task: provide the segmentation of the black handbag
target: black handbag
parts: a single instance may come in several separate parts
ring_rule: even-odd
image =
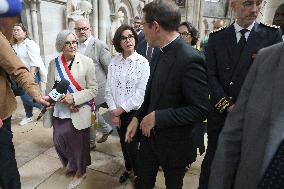
[[[20,96],[24,94],[25,92],[18,84],[15,80],[13,80],[7,73],[7,79],[10,83],[11,89],[12,89],[15,96]]]

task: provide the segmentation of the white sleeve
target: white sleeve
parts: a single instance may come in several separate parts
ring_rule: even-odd
[[[30,66],[38,67],[39,69],[40,77],[42,82],[46,82],[47,80],[47,69],[45,65],[42,60],[41,56],[40,55],[40,49],[39,47],[34,41],[30,40],[26,40],[26,45],[27,51],[30,61]]]
[[[114,78],[112,69],[113,67],[113,59],[108,67],[108,69],[107,80],[105,90],[105,99],[107,104],[109,108],[109,110],[113,110],[116,109],[116,105],[114,100],[113,95],[111,90],[113,86],[111,86],[111,80],[113,76]]]

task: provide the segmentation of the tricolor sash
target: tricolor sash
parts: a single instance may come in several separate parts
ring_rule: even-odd
[[[57,76],[57,80],[64,80],[64,79],[69,81],[70,83],[69,87],[68,88],[68,92],[71,93],[77,92],[83,90],[74,78],[71,72],[68,67],[68,64],[64,56],[62,54],[61,57],[59,57],[55,58],[55,62],[58,74]],[[92,117],[92,120],[96,118],[95,109],[95,105],[94,100],[92,100],[86,103],[90,106],[91,106],[91,110],[94,117]]]

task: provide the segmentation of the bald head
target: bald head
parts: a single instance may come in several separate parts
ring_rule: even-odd
[[[82,43],[88,39],[91,35],[90,24],[88,20],[86,19],[80,19],[75,22],[75,29],[76,35],[77,35],[80,42],[81,43]]]
[[[215,22],[214,20],[213,26],[213,30],[216,30],[220,28],[224,27],[225,22],[222,20],[216,20]]]
[[[277,9],[274,16],[273,23],[275,25],[280,26],[282,33],[284,33],[284,3],[280,5]]]

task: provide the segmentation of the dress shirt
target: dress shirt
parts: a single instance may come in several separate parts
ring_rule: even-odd
[[[245,33],[245,36],[246,40],[247,40],[250,33],[255,23],[254,21],[249,27],[245,28],[242,27],[237,24],[237,22],[235,22],[234,25],[235,30],[236,34],[237,42],[238,43],[241,37],[241,33],[239,32],[243,29],[245,29],[249,30],[249,31]]]
[[[84,55],[87,47],[91,39],[91,35],[85,42],[81,43],[79,43],[78,48],[78,52]]]
[[[119,107],[123,108],[126,112],[130,112],[132,110],[136,110],[140,107],[143,102],[145,93],[146,86],[150,73],[150,69],[149,64],[146,58],[136,52],[135,51],[132,55],[124,59],[121,53],[116,56],[112,59],[108,68],[108,73],[106,87],[106,91],[105,98],[110,110],[113,110]]]

